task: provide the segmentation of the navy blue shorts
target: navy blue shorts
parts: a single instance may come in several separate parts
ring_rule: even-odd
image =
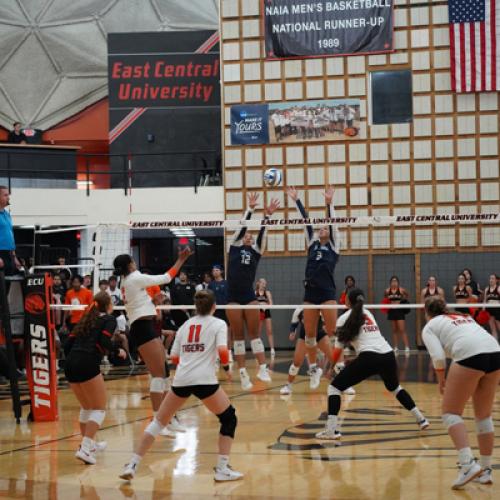
[[[246,292],[244,291],[229,290],[228,297],[228,304],[235,303],[242,305],[247,305],[252,302],[256,301],[255,292],[252,290]]]
[[[319,343],[327,334],[323,328],[319,324],[316,336],[316,342]],[[303,323],[300,323],[298,329],[299,327],[299,339],[305,340],[306,335],[305,334],[305,329]]]
[[[304,301],[315,305],[319,305],[324,303],[328,301],[336,300],[336,291],[333,289],[325,289],[318,287],[313,287],[305,286]]]

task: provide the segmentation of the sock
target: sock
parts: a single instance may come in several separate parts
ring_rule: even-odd
[[[83,437],[81,444],[82,449],[88,451],[93,449],[95,444],[93,440],[91,438],[87,437]]]
[[[227,455],[218,455],[218,457],[217,468],[222,469],[228,466],[229,462],[229,456]]]
[[[132,465],[137,465],[141,462],[142,458],[141,456],[135,453],[134,453],[131,458],[129,464]]]
[[[265,371],[267,367],[266,363],[260,365],[260,370]]]
[[[240,374],[247,374],[246,368],[244,367],[239,369]]]
[[[317,364],[315,363],[311,364],[310,365],[309,367],[311,371],[317,368]]]
[[[417,422],[420,422],[424,420],[425,418],[424,416],[418,408],[419,407],[415,407],[411,410],[410,411],[415,418],[416,418]]]
[[[484,469],[488,468],[491,469],[492,465],[492,457],[491,455],[489,456],[480,455],[480,464],[483,470]]]
[[[158,411],[153,411],[153,418],[157,418],[156,417],[158,413]]]
[[[338,419],[337,415],[328,415],[327,425],[326,426],[328,431],[334,432],[336,429],[337,423],[337,419]]]
[[[459,462],[461,465],[465,465],[470,463],[473,459],[473,457],[472,452],[470,447],[466,447],[461,449],[460,449],[458,453]]]

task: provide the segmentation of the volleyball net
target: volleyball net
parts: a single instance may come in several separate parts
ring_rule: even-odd
[[[484,296],[476,292],[490,286],[491,275],[500,273],[500,213],[486,213],[409,215],[352,216],[322,217],[262,220],[257,212],[251,220],[232,219],[224,220],[195,220],[137,221],[130,224],[106,224],[94,226],[82,226],[81,257],[90,258],[95,292],[100,280],[109,278],[113,273],[113,258],[120,253],[131,253],[141,268],[147,268],[152,274],[164,272],[175,260],[177,246],[188,243],[193,248],[194,254],[185,265],[189,280],[195,284],[200,283],[204,272],[210,272],[213,264],[225,264],[227,251],[234,235],[244,227],[256,237],[260,229],[265,225],[266,232],[264,252],[259,264],[256,279],[265,279],[274,302],[268,308],[287,312],[302,303],[304,290],[303,285],[307,246],[305,235],[306,226],[318,227],[333,224],[338,228],[340,256],[335,272],[338,300],[344,290],[347,277],[354,278],[356,286],[365,291],[369,307],[375,310],[385,310],[393,308],[421,309],[423,296],[434,291],[426,292],[430,280],[442,289],[448,302],[453,306],[455,302],[454,286],[464,288],[459,282],[459,276],[465,269],[471,272],[474,292],[470,298],[470,308],[495,308],[496,304],[484,303]],[[408,304],[401,305],[381,303],[392,276],[398,277],[400,287],[408,293]],[[51,228],[38,231],[40,233],[69,230],[66,228]],[[174,304],[173,308],[193,308],[189,305]],[[36,265],[35,270],[50,268]],[[50,272],[58,272],[55,266]]]

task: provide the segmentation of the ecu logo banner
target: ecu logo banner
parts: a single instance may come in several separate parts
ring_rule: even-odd
[[[34,421],[54,421],[58,419],[57,396],[57,380],[55,338],[55,330],[51,311],[49,307],[52,301],[52,280],[49,274],[27,276],[25,284],[25,321],[26,361],[27,375],[30,392],[32,417]]]

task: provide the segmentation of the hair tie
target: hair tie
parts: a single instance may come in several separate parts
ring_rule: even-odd
[[[363,295],[358,295],[356,300],[360,302],[364,302],[365,299]]]

